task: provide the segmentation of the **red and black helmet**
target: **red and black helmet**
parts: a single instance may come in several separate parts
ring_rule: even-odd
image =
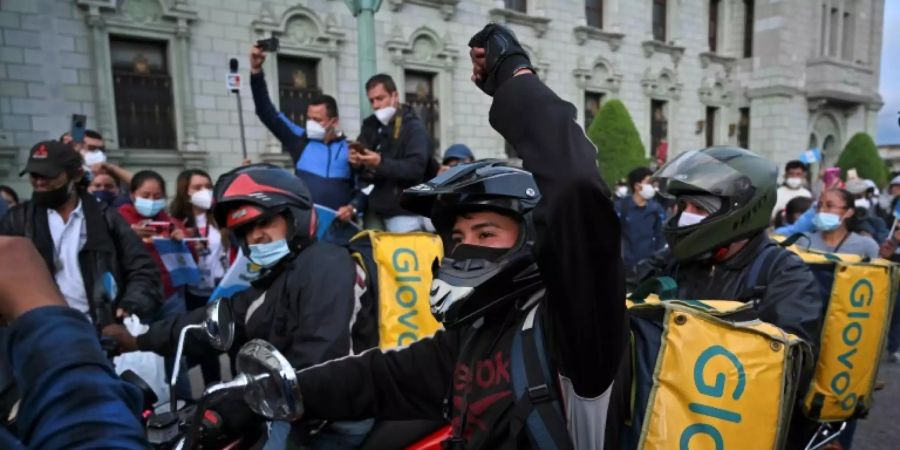
[[[293,250],[310,243],[315,237],[315,214],[310,193],[303,181],[285,169],[269,164],[254,164],[237,168],[226,173],[219,177],[214,188],[214,201],[213,212],[215,220],[220,226],[234,230],[244,246],[241,230],[261,219],[269,218],[276,214],[287,212],[289,216],[289,227],[287,241]]]

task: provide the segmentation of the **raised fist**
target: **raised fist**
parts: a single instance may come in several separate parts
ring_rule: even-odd
[[[469,42],[470,54],[473,64],[473,71],[472,80],[486,93],[492,96],[501,84],[521,71],[525,70],[534,71],[528,56],[511,30],[501,25],[490,23],[472,37]]]

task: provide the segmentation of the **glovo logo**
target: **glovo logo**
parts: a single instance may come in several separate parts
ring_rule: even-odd
[[[418,292],[423,290],[423,277],[418,273],[419,267],[418,255],[411,248],[399,247],[393,252],[391,260],[396,288],[393,297],[393,301],[403,312],[399,316],[398,321],[402,331],[398,335],[396,344],[398,347],[414,343],[420,338],[419,333],[420,329],[415,319],[418,312],[416,306],[418,300]]]
[[[840,342],[845,346],[845,350],[837,358],[841,370],[834,375],[830,381],[830,387],[840,400],[841,409],[848,411],[855,409],[859,399],[857,392],[848,392],[854,381],[851,372],[854,367],[853,357],[858,351],[858,345],[862,339],[864,332],[864,321],[870,317],[870,308],[874,295],[873,284],[867,279],[863,278],[857,281],[851,288],[849,298],[850,310],[846,313],[849,319],[841,332]]]
[[[694,363],[693,376],[694,386],[699,394],[715,399],[729,398],[735,402],[739,401],[743,395],[746,387],[746,375],[744,366],[738,357],[732,352],[720,345],[713,345],[702,352]],[[725,422],[739,424],[742,420],[741,414],[735,411],[698,402],[691,402],[687,408],[692,412],[709,419],[707,423],[695,423],[688,426],[682,431],[679,441],[679,449],[688,450],[692,439],[699,435],[705,435],[707,439],[712,441],[716,450],[721,450],[725,448],[724,437],[715,424]],[[736,383],[730,391],[726,385],[729,373],[723,370],[714,373],[713,382],[709,384],[703,375],[712,360],[721,359],[733,368],[737,375]]]

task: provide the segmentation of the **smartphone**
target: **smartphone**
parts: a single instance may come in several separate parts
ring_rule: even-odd
[[[173,225],[172,223],[164,221],[150,221],[146,223],[147,228],[148,227],[154,228],[155,233],[158,235],[168,235],[172,231]]]
[[[71,121],[70,135],[74,143],[79,143],[84,141],[85,132],[86,128],[86,116],[79,114],[73,114]]]
[[[823,179],[825,186],[831,186],[836,180],[840,178],[841,174],[841,169],[838,167],[830,167],[826,168],[823,176]]]
[[[255,44],[262,50],[266,52],[273,53],[279,51],[279,40],[275,37],[271,37],[271,38],[259,40]]]
[[[356,141],[351,141],[347,144],[351,152],[364,153],[365,149],[364,145]]]

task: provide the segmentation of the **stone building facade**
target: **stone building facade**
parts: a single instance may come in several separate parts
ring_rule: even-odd
[[[820,147],[831,161],[855,131],[874,133],[876,124],[884,0],[385,0],[375,18],[378,70],[393,75],[403,96],[426,118],[436,150],[458,142],[471,146],[478,157],[504,157],[509,149],[488,124],[489,99],[471,83],[466,43],[469,37],[489,21],[505,22],[516,31],[546,83],[578,107],[579,120],[588,122],[602,102],[616,97],[626,104],[650,156],[666,141],[669,155],[711,144],[742,144],[782,164],[810,147]],[[253,159],[285,162],[278,144],[256,119],[247,81],[247,54],[252,41],[274,35],[281,39],[281,51],[265,63],[271,96],[292,118],[303,121],[304,99],[318,91],[334,95],[339,101],[342,129],[354,137],[361,123],[356,21],[342,0],[0,0],[0,181],[30,192],[24,179],[17,178],[29,147],[39,140],[57,137],[69,128],[71,114],[86,114],[89,127],[104,133],[111,158],[131,168],[153,167],[170,177],[184,167],[205,167],[216,176],[242,160],[236,98],[224,85],[230,58],[238,58],[245,83],[241,91],[247,150]]]

